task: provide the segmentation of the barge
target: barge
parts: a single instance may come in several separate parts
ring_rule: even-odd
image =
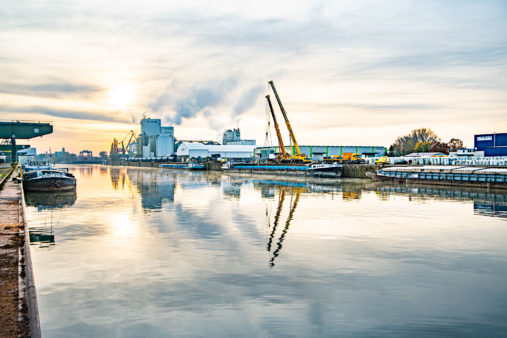
[[[192,163],[184,163],[164,164],[160,164],[160,168],[169,169],[178,169],[197,170],[203,170],[205,169],[205,165],[200,163],[196,163],[190,162]]]
[[[440,185],[449,185],[479,187],[507,189],[507,168],[493,168],[462,166],[410,166],[406,167],[391,167],[379,169],[377,173],[371,176],[377,181],[384,182],[409,183],[418,183]]]
[[[301,176],[305,176],[327,178],[338,178],[342,176],[343,170],[343,166],[340,164],[322,164],[300,165],[292,164],[294,165],[286,164],[242,164],[227,163],[221,168],[230,172],[241,172],[246,173],[259,174]]]
[[[76,189],[76,180],[74,175],[62,169],[42,169],[29,171],[23,174],[22,183],[23,181],[23,187],[25,191],[51,192],[60,191],[70,191]]]

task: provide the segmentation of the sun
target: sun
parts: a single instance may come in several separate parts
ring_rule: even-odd
[[[125,110],[129,105],[135,101],[134,85],[128,83],[121,83],[112,87],[109,93],[108,101],[111,106],[117,109]]]

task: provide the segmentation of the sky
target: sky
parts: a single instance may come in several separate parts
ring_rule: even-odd
[[[140,131],[139,121],[144,116],[162,119],[164,125],[173,125],[178,139],[220,139],[224,129],[240,127],[243,138],[256,139],[259,145],[266,144],[267,114],[268,81],[274,80],[299,144],[388,146],[398,137],[420,127],[432,128],[445,142],[456,136],[472,147],[474,133],[507,132],[507,1],[338,1],[171,1],[22,1],[6,0],[0,8],[0,120],[52,121],[54,134],[22,142],[36,147],[39,153],[64,147],[70,152],[108,150],[114,137],[121,139],[131,130]],[[276,134],[271,126],[271,143],[276,145]],[[286,128],[281,125],[285,143],[289,141]],[[279,123],[283,120],[275,103]]]

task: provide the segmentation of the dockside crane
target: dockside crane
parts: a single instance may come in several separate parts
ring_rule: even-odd
[[[125,155],[127,151],[128,153],[128,148],[132,143],[133,139],[134,141],[136,137],[135,131],[131,130],[130,131],[122,140],[119,144],[121,144],[121,150],[123,155]],[[126,142],[125,142],[127,139],[128,137],[128,141]]]
[[[127,152],[128,154],[128,148],[132,143],[133,140],[135,140],[136,136],[135,132],[131,129],[128,134],[120,141],[118,141],[115,137],[111,145],[110,155],[114,157],[118,157],[120,154],[125,156]]]
[[[278,155],[278,159],[285,159],[289,157],[286,152],[279,126],[277,122],[269,95],[266,95],[266,97],[269,107],[274,123],[274,125],[278,140],[280,151]]]
[[[268,82],[272,89],[284,118],[289,132],[290,137],[294,146],[296,154],[291,156],[286,155],[285,160],[290,160],[306,162],[310,162],[310,161],[305,154],[301,154],[300,150],[290,123],[285,110],[274,85],[273,80]]]

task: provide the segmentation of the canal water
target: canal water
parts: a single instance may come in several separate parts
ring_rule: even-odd
[[[77,193],[45,195],[28,193],[26,199],[42,333],[46,337],[84,337],[247,336],[277,337],[284,336],[500,336],[507,333],[507,197],[504,193],[422,186],[379,185],[368,180],[344,180],[335,185],[306,184],[259,176],[252,177],[203,172],[172,171],[160,169],[95,166],[70,167],[77,179]]]

